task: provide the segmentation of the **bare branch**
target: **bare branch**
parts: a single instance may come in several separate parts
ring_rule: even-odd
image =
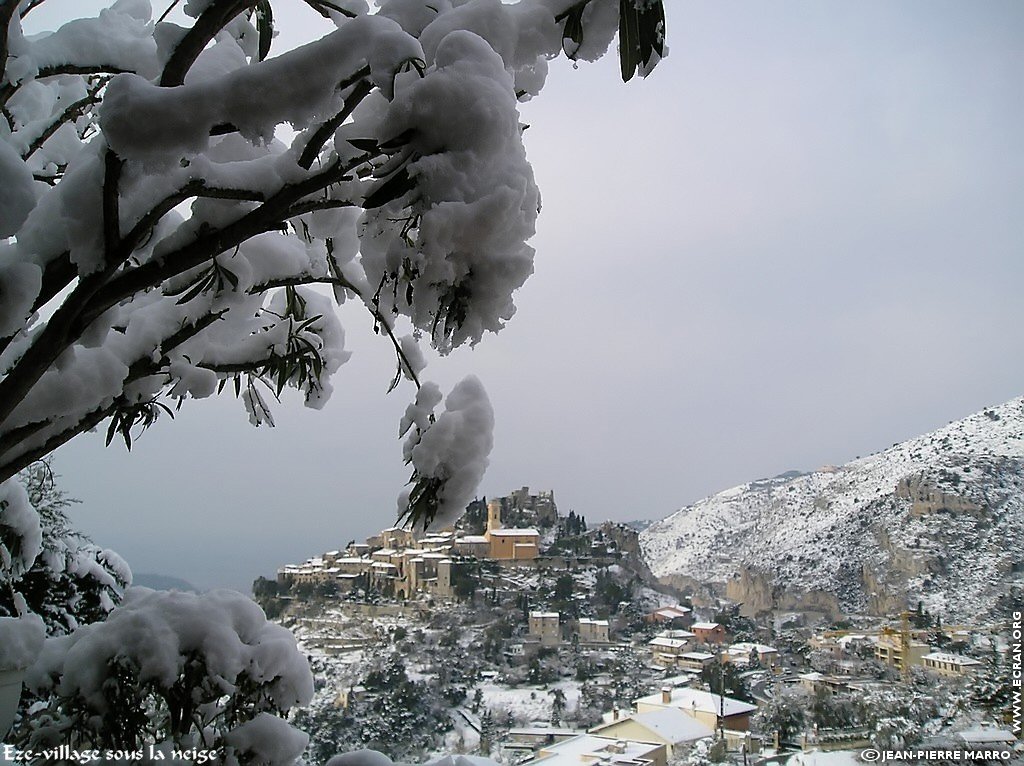
[[[33,0],[25,6],[20,13],[20,17],[23,19],[33,10],[39,6],[42,5],[45,0]]]
[[[358,104],[371,92],[373,85],[368,79],[361,79],[346,99],[342,109],[335,115],[323,123],[315,132],[301,153],[298,164],[305,169],[309,169],[323,147],[332,135],[352,113]],[[368,66],[356,73],[355,78],[365,78],[370,74]],[[340,89],[347,87],[346,83],[341,83]]]
[[[180,0],[173,0],[173,2],[168,6],[157,20],[157,24],[162,23],[175,7],[179,4]]]
[[[200,197],[261,202],[265,201],[265,195],[260,191],[207,186],[203,179],[195,179],[159,202],[142,217],[125,237],[122,243],[122,261],[128,257],[151,232],[161,218],[179,204],[193,197]]]
[[[289,219],[311,212],[319,210],[337,209],[347,207],[352,207],[356,206],[354,202],[348,200],[336,199],[316,199],[312,200],[306,200],[296,204],[289,208],[288,213],[285,217]]]
[[[120,220],[119,207],[119,183],[124,163],[113,150],[108,148],[104,155],[105,170],[102,194],[103,226],[104,238],[105,260],[108,265],[112,264],[121,248]]]
[[[83,114],[87,107],[99,103],[100,99],[95,91],[85,97],[71,104],[60,113],[54,122],[49,125],[43,132],[32,141],[23,159],[28,160],[63,124],[76,119]]]
[[[17,8],[18,3],[14,0],[7,0],[0,5],[0,81],[2,81],[5,74],[8,55],[8,31],[12,20]]]
[[[89,413],[80,421],[73,426],[51,437],[37,447],[17,456],[10,461],[0,466],[0,482],[5,481],[36,461],[45,457],[77,435],[93,429],[108,416],[112,413],[116,406],[111,405],[104,408],[99,408]]]
[[[325,18],[331,18],[327,10],[332,10],[350,18],[355,18],[356,14],[328,0],[304,0],[304,2]]]
[[[214,0],[199,17],[193,26],[176,45],[165,65],[159,83],[163,87],[171,87],[183,84],[186,74],[199,55],[221,30],[233,19],[241,13],[255,5],[256,0]]]
[[[379,326],[383,326],[388,336],[392,343],[401,364],[408,373],[417,389],[421,388],[421,384],[416,373],[402,349],[399,341],[394,334],[393,330],[386,318],[377,308],[368,306],[375,318],[375,320]]]
[[[306,276],[302,277],[286,278],[270,280],[253,286],[247,291],[251,294],[258,294],[271,289],[286,287],[293,287],[314,284],[328,284],[342,287],[353,292],[356,296],[362,298],[359,289],[342,277],[322,277]]]

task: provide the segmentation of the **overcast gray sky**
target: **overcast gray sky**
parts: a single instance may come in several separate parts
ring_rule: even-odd
[[[424,375],[447,388],[470,371],[483,379],[497,413],[496,444],[480,494],[499,495],[521,485],[553,489],[562,512],[574,509],[592,521],[662,517],[701,497],[754,478],[848,461],[1024,393],[1024,265],[1024,4],[1018,2],[684,2],[669,0],[669,56],[647,81],[619,82],[615,57],[577,69],[556,61],[540,99],[523,107],[527,145],[543,195],[535,274],[517,296],[518,314],[505,331],[469,351],[431,362]],[[208,586],[247,587],[254,577],[393,524],[397,494],[406,478],[396,424],[412,392],[384,393],[395,366],[389,346],[373,335],[366,316],[346,311],[349,345],[356,354],[336,377],[334,398],[323,412],[306,411],[293,399],[277,409],[278,428],[253,430],[233,397],[187,403],[175,421],[163,420],[126,453],[122,445],[104,449],[102,433],[84,436],[55,455],[64,488],[82,501],[73,518],[96,542],[119,551],[137,572],[162,572]]]

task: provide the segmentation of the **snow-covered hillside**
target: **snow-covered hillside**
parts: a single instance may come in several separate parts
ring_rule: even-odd
[[[983,618],[996,612],[999,598],[1009,596],[1012,580],[1024,578],[1024,398],[1018,398],[847,465],[752,482],[706,498],[646,528],[640,542],[650,567],[659,578],[730,584],[732,595],[761,610],[784,605],[797,594],[815,591],[832,594],[841,611],[889,613],[921,602],[945,621]]]

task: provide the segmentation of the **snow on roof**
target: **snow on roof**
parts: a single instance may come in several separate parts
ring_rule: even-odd
[[[681,605],[661,607],[653,613],[657,615],[683,617],[689,614],[693,610]]]
[[[680,655],[680,657],[690,659],[701,661],[703,662],[712,659],[714,659],[715,655],[710,653],[700,652],[687,652]]]
[[[994,727],[985,726],[957,732],[956,736],[967,744],[976,743],[1015,742],[1015,736],[1009,731]]]
[[[797,753],[791,756],[786,762],[786,766],[862,766],[862,761],[858,758],[857,751],[847,750],[840,750],[827,752],[813,750],[805,752]]]
[[[682,648],[687,645],[687,641],[682,639],[676,639],[664,637],[657,637],[648,642],[648,646],[671,648]]]
[[[560,615],[556,612],[549,612],[531,611],[529,615],[530,618],[549,619],[553,618],[558,619]]]
[[[716,694],[687,687],[678,687],[670,690],[670,699],[668,703],[663,702],[663,693],[659,692],[636,700],[637,704],[646,704],[666,707],[670,706],[682,709],[692,709],[717,715],[721,709],[724,716],[729,716],[752,712],[758,707],[729,697],[722,698]]]
[[[849,634],[839,638],[837,642],[842,645],[853,642],[859,642],[871,640],[872,637],[861,634]]]
[[[544,747],[542,751],[545,754],[536,758],[535,762],[548,764],[561,763],[577,766],[581,763],[593,761],[605,763],[633,763],[663,746],[659,745],[597,736],[590,734],[585,734],[556,744]]]
[[[758,654],[777,653],[776,649],[770,646],[762,644],[749,642],[741,642],[732,644],[727,651],[734,652],[739,652],[748,653],[755,650]]]
[[[538,530],[530,528],[523,528],[521,529],[497,529],[490,532],[490,536],[533,536],[540,537],[540,534]]]
[[[677,708],[665,708],[657,711],[637,714],[630,716],[635,722],[672,744],[693,741],[714,735],[713,729]]]
[[[609,624],[608,620],[602,620],[586,618],[580,618],[578,622],[582,625],[585,624],[589,625],[602,626],[608,626]]]
[[[666,630],[662,631],[657,634],[658,637],[673,638],[679,638],[683,639],[688,638],[694,638],[695,634],[689,631],[678,629],[674,629],[672,630]]]
[[[940,662],[945,662],[962,666],[979,666],[983,663],[979,661],[971,658],[944,652],[934,652],[922,656],[922,659],[930,660]]]
[[[485,544],[489,543],[488,539],[484,536],[478,535],[466,535],[456,540],[457,543]]]
[[[691,627],[696,630],[696,629],[707,630],[713,630],[721,626],[720,624],[715,622],[697,622],[699,623],[694,623]]]
[[[694,675],[691,673],[684,673],[670,677],[662,679],[662,686],[674,686],[678,685],[680,686],[688,684],[693,681]]]

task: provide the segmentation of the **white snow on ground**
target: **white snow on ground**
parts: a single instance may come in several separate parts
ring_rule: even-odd
[[[814,751],[797,753],[789,758],[786,766],[862,766],[863,762],[858,759],[859,751],[847,751],[842,750],[826,752]]]
[[[527,721],[550,721],[553,698],[550,692],[555,688],[561,688],[565,696],[567,713],[575,710],[579,703],[580,692],[578,684],[571,682],[561,682],[545,687],[531,687],[511,688],[490,684],[481,684],[479,688],[483,693],[483,704],[493,711],[507,711],[516,719]]]

